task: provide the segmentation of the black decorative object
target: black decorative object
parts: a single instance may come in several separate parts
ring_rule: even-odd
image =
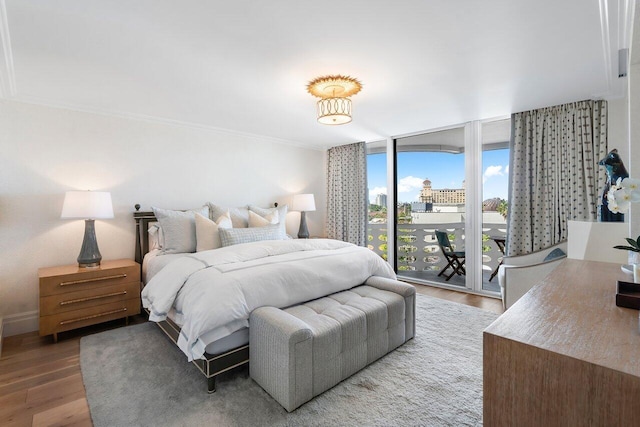
[[[624,214],[611,212],[608,207],[608,200],[607,195],[612,185],[615,185],[618,179],[628,178],[629,175],[616,149],[612,149],[607,155],[607,156],[598,162],[599,166],[604,166],[607,174],[607,180],[604,187],[602,198],[602,202],[600,214],[600,220],[603,222],[624,222]]]

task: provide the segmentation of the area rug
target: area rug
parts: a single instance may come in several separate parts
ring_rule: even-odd
[[[206,379],[195,366],[187,362],[183,353],[153,323],[145,323],[104,332],[82,338],[80,355],[82,374],[94,426],[268,426],[379,426],[438,425],[476,426],[482,424],[482,331],[497,318],[496,314],[472,307],[419,295],[417,301],[417,336],[399,348],[291,413],[287,412],[249,377],[247,367],[241,367],[218,377],[216,393],[206,394]]]

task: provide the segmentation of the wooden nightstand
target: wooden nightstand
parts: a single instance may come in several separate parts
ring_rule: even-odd
[[[125,318],[140,313],[140,267],[138,263],[127,259],[104,261],[99,268],[80,268],[76,265],[60,266],[39,269],[40,306],[39,331],[41,336],[53,334],[54,342],[57,342],[57,333],[120,318]]]

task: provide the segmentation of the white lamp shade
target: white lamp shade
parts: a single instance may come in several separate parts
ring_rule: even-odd
[[[313,194],[299,194],[293,196],[292,207],[292,211],[303,211],[308,212],[316,210],[314,196]]]
[[[114,217],[111,196],[110,192],[80,191],[69,191],[66,192],[62,210],[61,218],[97,219],[106,219]]]

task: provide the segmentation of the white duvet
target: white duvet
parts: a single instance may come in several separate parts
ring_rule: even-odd
[[[250,313],[257,308],[263,306],[285,307],[317,298],[362,284],[372,275],[395,278],[395,274],[389,264],[369,249],[338,241],[325,239],[293,240],[255,242],[195,253],[172,261],[152,278],[142,292],[143,306],[150,310],[150,321],[162,321],[173,306],[183,325],[177,344],[190,360],[202,358],[207,344],[200,339],[206,333],[210,343],[247,326]]]

